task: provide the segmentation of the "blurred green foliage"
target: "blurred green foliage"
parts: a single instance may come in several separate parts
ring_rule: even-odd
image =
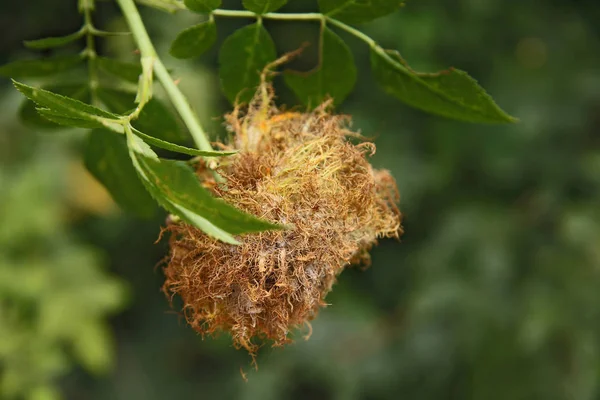
[[[263,349],[258,359],[259,371],[249,371],[249,357],[231,347],[228,337],[200,340],[169,308],[159,289],[162,278],[153,268],[165,254],[165,245],[153,246],[160,221],[141,221],[122,216],[100,218],[91,215],[70,225],[71,235],[107,252],[112,269],[131,284],[133,296],[131,307],[112,322],[118,345],[117,363],[110,376],[95,380],[76,370],[60,383],[67,399],[383,399],[542,399],[587,400],[600,399],[600,210],[600,31],[597,24],[600,8],[596,2],[562,0],[506,2],[498,0],[450,0],[443,2],[408,2],[401,12],[365,25],[363,29],[387,48],[397,48],[416,70],[433,71],[452,65],[469,72],[493,95],[499,105],[522,120],[517,126],[492,127],[448,121],[403,106],[377,89],[369,73],[368,48],[348,37],[358,65],[358,86],[339,110],[354,116],[354,127],[375,138],[378,150],[373,163],[393,171],[401,190],[406,233],[400,243],[385,241],[373,251],[373,267],[367,271],[346,270],[314,324],[312,338],[283,348]],[[76,13],[59,0],[34,0],[26,10],[7,2],[0,5],[0,62],[18,58],[21,39],[69,33],[80,24]],[[228,109],[227,101],[218,91],[216,50],[212,49],[195,63],[164,59],[186,83],[182,86],[214,134],[223,133],[216,117]],[[14,302],[46,271],[68,269],[67,277],[99,284],[99,278],[81,277],[96,258],[70,244],[59,263],[54,267],[42,266],[36,274],[28,274],[13,261],[0,267],[0,287],[5,287],[5,273],[20,277]],[[161,54],[168,54],[169,44],[183,27],[199,21],[199,17],[183,13],[175,16],[149,11],[145,15]],[[316,25],[267,21],[280,52],[297,49],[303,41],[316,38]],[[34,227],[59,216],[60,210],[42,206],[10,214],[12,239],[26,223]],[[42,135],[14,129],[0,147],[38,144]],[[126,38],[115,38],[101,50],[130,60],[133,48]],[[99,25],[123,26],[113,6],[103,2],[99,7]],[[290,67],[309,71],[316,63],[313,45]],[[43,287],[60,296],[74,290],[63,281],[43,281]],[[35,345],[47,337],[40,336],[24,342],[19,360],[39,353]],[[313,11],[317,2],[291,0],[283,11]],[[218,43],[244,21],[224,21],[218,25]],[[21,160],[36,177],[46,176],[32,156]],[[278,78],[280,102],[294,105],[294,97]],[[14,106],[1,109],[2,121],[14,118]],[[13,186],[26,178],[6,169]],[[17,341],[36,331],[19,334],[12,328],[8,329]],[[240,367],[249,375],[247,384],[240,378]],[[228,1],[224,6],[239,9],[239,2]],[[50,196],[32,195],[32,204]],[[2,196],[9,180],[2,178]],[[81,294],[76,303],[89,301]],[[51,354],[61,348],[46,347]]]
[[[75,362],[93,374],[106,373],[113,364],[113,338],[105,319],[106,315],[121,309],[125,298],[125,285],[102,270],[98,252],[91,247],[75,241],[67,231],[66,210],[61,204],[62,191],[67,174],[68,153],[55,151],[56,145],[47,142],[44,150],[40,149],[25,162],[0,168],[0,220],[2,224],[0,231],[0,399],[61,399],[55,380],[71,371]]]

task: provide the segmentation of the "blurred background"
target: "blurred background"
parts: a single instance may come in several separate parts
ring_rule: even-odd
[[[172,309],[159,289],[163,279],[158,265],[167,252],[164,242],[154,244],[166,214],[157,210],[155,218],[144,221],[121,212],[82,166],[82,144],[88,133],[77,130],[45,132],[19,122],[21,98],[6,79],[0,80],[0,399],[335,399],[344,400],[409,399],[421,400],[458,399],[600,399],[600,23],[600,5],[592,0],[503,1],[499,0],[448,0],[441,2],[410,1],[395,14],[362,27],[385,47],[398,49],[416,70],[429,72],[453,66],[466,70],[492,94],[502,108],[522,120],[514,126],[471,125],[431,116],[409,108],[381,92],[369,74],[367,46],[341,33],[353,49],[360,72],[358,86],[339,111],[353,115],[354,127],[376,138],[375,166],[392,170],[400,188],[405,230],[401,243],[385,239],[372,252],[373,266],[365,271],[349,268],[342,275],[313,326],[313,337],[282,348],[260,350],[257,371],[251,370],[247,353],[235,350],[226,334],[216,339],[198,337]],[[202,18],[186,13],[171,15],[144,8],[143,16],[165,62],[184,83],[183,87],[212,135],[223,134],[220,117],[229,108],[216,79],[216,48],[193,63],[177,61],[166,53],[177,32]],[[20,41],[72,33],[82,24],[74,0],[1,1],[0,6],[0,63],[31,56]],[[318,37],[315,24],[267,22],[281,53]],[[98,2],[95,24],[105,29],[127,29],[112,1]],[[133,61],[135,48],[128,37],[99,42],[101,53]],[[316,47],[311,45],[290,67],[307,70],[315,65]],[[316,1],[291,0],[282,12],[316,11]],[[218,19],[219,41],[247,21]],[[278,82],[280,102],[295,105],[295,98]],[[223,8],[240,8],[239,2],[225,0]]]

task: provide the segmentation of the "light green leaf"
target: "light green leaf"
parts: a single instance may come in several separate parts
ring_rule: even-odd
[[[118,120],[119,116],[74,99],[64,96],[42,89],[29,86],[13,80],[13,84],[23,95],[37,104],[42,108],[46,108],[54,111],[56,115],[60,114],[64,117],[94,121],[106,122],[108,120]]]
[[[164,208],[180,217],[185,221],[196,226],[209,235],[225,242],[233,244],[240,243],[231,235],[253,232],[258,232],[273,229],[281,229],[281,226],[273,224],[241,211],[222,200],[214,197],[201,185],[195,173],[185,162],[152,158],[133,151],[130,154],[144,185],[152,195]],[[133,147],[133,134],[128,134],[128,139],[131,147]]]
[[[191,11],[198,13],[207,14],[221,6],[221,0],[184,0],[185,6]]]
[[[371,50],[371,65],[376,79],[384,90],[409,105],[434,114],[470,122],[487,123],[506,123],[518,121],[500,109],[493,100],[478,83],[465,72],[455,69],[451,69],[433,74],[421,74],[411,70],[396,52],[376,48]]]
[[[191,58],[199,56],[208,50],[214,43],[217,37],[216,23],[211,19],[209,21],[195,25],[180,32],[176,38],[172,43],[170,49],[170,54],[174,57],[181,59]]]
[[[276,59],[276,50],[273,40],[261,23],[256,23],[237,30],[224,41],[219,54],[219,74],[223,91],[229,100],[233,103],[237,101],[242,102],[248,102],[252,97],[256,88],[260,83],[260,75],[265,66]]]
[[[61,114],[45,108],[36,108],[37,112],[44,118],[56,124],[63,126],[77,128],[88,129],[103,128],[104,126],[101,122],[68,117]]]
[[[237,153],[237,151],[204,151],[179,145],[162,140],[146,134],[136,129],[133,129],[133,132],[147,143],[154,146],[164,149],[194,156],[211,157],[219,157],[232,155]]]
[[[140,63],[132,63],[104,57],[96,57],[96,64],[98,68],[107,73],[133,83],[138,83],[139,77],[142,73],[142,68]]]
[[[16,78],[45,77],[69,70],[79,65],[83,60],[82,56],[78,55],[72,56],[60,56],[35,60],[19,60],[0,66],[0,76]]]
[[[320,11],[328,16],[343,22],[353,24],[357,24],[367,22],[392,13],[398,9],[405,0],[318,0]]]
[[[287,3],[287,0],[243,0],[243,6],[247,9],[257,14],[263,14],[275,11],[277,10]]]
[[[320,46],[320,65],[312,71],[305,74],[289,71],[285,72],[285,82],[294,92],[302,102],[312,107],[319,106],[329,96],[333,98],[336,105],[341,103],[352,90],[356,81],[357,73],[352,53],[342,39],[326,27],[322,32]]]
[[[143,186],[132,164],[124,136],[105,130],[94,130],[90,134],[85,150],[84,161],[86,167],[95,178],[106,187],[115,202],[128,211],[144,217],[149,217],[155,214],[156,205]]]
[[[34,102],[25,98],[19,110],[19,116],[21,120],[25,125],[38,129],[61,129],[62,126],[48,120],[40,115]],[[85,102],[90,102],[90,97],[89,88],[84,84],[68,84],[66,85],[55,85],[44,87],[44,89]]]
[[[34,40],[28,41],[24,41],[24,45],[29,48],[34,49],[47,49],[59,47],[63,46],[76,41],[81,38],[82,38],[85,32],[82,30],[73,33],[72,34],[60,37],[52,37]]]
[[[178,122],[171,111],[165,106],[163,102],[154,97],[145,105],[137,119],[133,121],[133,126],[151,136],[170,142],[181,142],[185,135],[182,131]],[[110,111],[120,114],[124,114],[129,112],[136,107],[134,102],[135,98],[135,94],[120,90],[104,88],[99,88],[97,92],[98,97]]]

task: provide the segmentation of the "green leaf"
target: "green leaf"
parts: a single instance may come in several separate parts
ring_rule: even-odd
[[[29,99],[25,99],[22,104],[19,110],[19,116],[21,120],[25,125],[38,129],[61,129],[61,126],[41,116],[38,111],[35,103]],[[68,84],[66,85],[55,85],[44,87],[44,89],[85,102],[90,102],[90,93],[88,87],[84,84]]]
[[[144,107],[137,120],[133,121],[133,126],[150,135],[171,142],[181,142],[185,136],[172,112],[165,106],[163,102],[156,98],[152,98]],[[127,113],[136,107],[134,102],[135,98],[135,94],[119,90],[104,88],[98,88],[97,93],[98,97],[110,111],[120,114]]]
[[[138,83],[139,77],[142,73],[142,68],[140,63],[134,63],[126,62],[114,59],[102,57],[98,57],[96,60],[96,64],[98,68],[107,73],[133,83]]]
[[[211,157],[219,157],[232,155],[237,153],[237,151],[204,151],[183,146],[179,145],[155,138],[155,137],[147,135],[137,129],[133,129],[134,133],[141,138],[146,142],[151,145],[168,150],[194,156]]]
[[[106,122],[106,120],[118,120],[119,116],[82,102],[78,100],[64,96],[42,89],[29,86],[13,80],[13,83],[18,90],[29,99],[33,101],[42,108],[46,108],[54,111],[56,115],[76,119],[81,119],[89,121],[95,121]]]
[[[170,49],[170,54],[174,57],[181,59],[191,58],[199,56],[208,50],[214,43],[217,37],[216,23],[211,19],[209,21],[195,25],[180,32],[176,38],[172,43]]]
[[[194,12],[199,13],[207,14],[218,8],[221,4],[221,0],[184,0],[184,4],[189,10]]]
[[[85,33],[82,29],[72,34],[60,37],[52,37],[35,40],[28,41],[24,41],[25,46],[31,49],[47,49],[59,47],[63,46],[76,41],[81,38],[82,38]]]
[[[398,9],[405,0],[318,0],[319,8],[322,13],[345,23],[356,24],[368,22],[392,13]]]
[[[422,74],[411,70],[396,52],[376,48],[371,50],[371,65],[376,79],[384,90],[409,105],[427,112],[469,122],[488,123],[503,123],[516,122],[517,120],[500,109],[493,100],[478,83],[465,72],[455,69],[451,69],[432,74]]]
[[[243,6],[247,9],[257,14],[263,14],[275,11],[280,8],[287,3],[287,0],[243,0]]]
[[[356,81],[357,73],[352,53],[342,39],[326,27],[322,32],[320,46],[320,64],[316,69],[305,74],[289,71],[285,72],[285,82],[291,88],[301,101],[312,107],[320,105],[329,95],[333,98],[336,105],[341,103],[352,90]]]
[[[76,118],[67,117],[61,114],[45,108],[36,108],[37,112],[44,118],[58,125],[76,128],[91,129],[99,128],[103,128],[105,126],[103,124],[97,121],[93,121]]]
[[[224,41],[219,54],[219,74],[223,91],[227,97],[232,103],[238,102],[248,102],[252,97],[256,88],[260,83],[260,75],[265,66],[276,59],[276,50],[273,40],[261,23],[256,23],[237,30]]]
[[[222,200],[212,196],[209,191],[202,187],[194,171],[185,162],[162,159],[158,160],[137,155],[140,166],[149,183],[153,186],[172,204],[176,206],[178,211],[185,210],[187,211],[175,213],[192,224],[200,224],[199,228],[203,229],[206,233],[215,237],[222,236],[222,231],[230,235],[263,231],[273,229],[281,229],[281,227],[241,211]]]
[[[53,75],[73,68],[80,64],[83,60],[82,56],[78,55],[72,56],[60,56],[35,60],[19,60],[0,66],[0,76],[15,78],[41,77]]]
[[[130,158],[126,141],[124,136],[105,130],[95,130],[90,133],[86,146],[84,157],[85,166],[96,179],[105,186],[117,204],[126,210],[144,217],[150,217],[155,213],[156,205],[145,189],[138,176]]]

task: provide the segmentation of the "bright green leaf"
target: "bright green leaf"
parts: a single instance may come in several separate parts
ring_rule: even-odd
[[[135,149],[135,141],[136,137],[132,134],[128,134],[129,145],[132,150],[130,155],[144,184],[153,197],[166,209],[170,212],[177,215],[187,222],[196,226],[209,235],[225,242],[233,244],[240,243],[231,235],[252,232],[257,232],[272,229],[281,229],[280,225],[275,225],[239,210],[220,199],[214,197],[201,185],[195,172],[184,162],[160,159],[146,156]]]
[[[184,4],[189,10],[194,12],[199,13],[207,14],[221,6],[221,0],[184,0]]]
[[[398,9],[405,0],[318,0],[320,11],[328,16],[346,23],[357,24],[367,22],[392,13]]]
[[[256,88],[260,83],[260,75],[265,66],[276,59],[276,50],[273,40],[261,23],[256,23],[240,29],[235,32],[224,41],[219,54],[219,74],[223,91],[229,100],[233,103],[237,101],[242,102],[248,102],[252,97]]]
[[[47,49],[59,47],[63,46],[76,41],[81,38],[82,38],[85,32],[82,29],[72,34],[60,37],[52,37],[35,40],[27,41],[23,42],[25,46],[32,49]]]
[[[103,128],[104,126],[103,124],[97,121],[93,121],[65,116],[61,114],[48,109],[42,108],[37,108],[37,112],[44,118],[54,123],[59,125],[68,127],[88,129]]]
[[[184,208],[206,220],[212,224],[230,234],[239,234],[251,232],[258,232],[273,229],[282,228],[278,226],[241,211],[222,200],[214,197],[202,186],[193,170],[185,162],[161,159],[157,160],[139,156],[140,165],[149,181],[174,204]]]
[[[285,82],[295,93],[301,101],[312,107],[318,106],[329,96],[333,98],[335,104],[340,104],[351,91],[356,81],[357,73],[352,53],[344,41],[329,29],[325,28],[322,33],[320,48],[320,64],[316,69],[305,74],[287,71],[285,75]]]
[[[176,38],[172,43],[170,49],[170,54],[174,57],[182,59],[190,58],[199,56],[208,50],[214,43],[217,37],[216,23],[211,19],[210,21],[195,25],[180,32]]]
[[[236,151],[204,151],[183,146],[179,145],[155,138],[155,137],[145,134],[137,129],[133,129],[134,133],[141,138],[146,142],[151,145],[168,150],[194,156],[213,157],[217,157],[228,156],[236,153]]]
[[[52,110],[57,114],[74,119],[81,119],[89,121],[99,121],[103,122],[107,120],[117,120],[119,116],[82,102],[75,99],[64,96],[42,89],[29,86],[13,80],[15,86],[23,95],[37,104],[42,108],[46,108]]]
[[[263,14],[275,11],[280,8],[287,3],[287,0],[243,0],[243,6],[247,9],[255,13],[259,14]]]
[[[11,63],[0,66],[0,76],[15,78],[19,78],[40,77],[52,75],[74,68],[82,62],[83,58],[79,55],[75,55],[73,56],[60,56],[35,60],[18,60]]]
[[[143,186],[132,164],[124,136],[105,130],[96,130],[91,132],[85,149],[84,162],[87,168],[94,177],[105,186],[115,201],[124,209],[145,217],[153,216],[156,205]]]
[[[490,123],[503,123],[516,122],[516,119],[507,114],[497,106],[493,100],[478,83],[465,72],[455,69],[451,69],[433,74],[421,74],[411,70],[396,52],[386,51],[376,48],[371,50],[371,63],[374,75],[379,84],[389,93],[411,106],[432,113],[469,122]]]
[[[171,142],[181,142],[184,137],[183,133],[178,122],[171,111],[165,106],[163,102],[156,98],[152,98],[144,107],[138,118],[133,121],[133,126],[151,136]],[[97,92],[98,97],[110,111],[120,114],[127,113],[136,107],[134,102],[135,98],[135,94],[120,90],[104,88],[99,88]]]
[[[103,71],[109,74],[123,79],[130,82],[137,83],[142,72],[142,68],[140,63],[134,63],[126,62],[114,59],[102,57],[98,57],[96,60],[96,65]]]
[[[29,99],[25,99],[22,104],[19,110],[19,116],[21,120],[25,125],[38,129],[61,129],[61,126],[41,116],[38,111],[35,103]],[[44,87],[44,89],[85,102],[90,102],[90,95],[89,88],[84,84],[68,84],[66,85],[55,85]]]

